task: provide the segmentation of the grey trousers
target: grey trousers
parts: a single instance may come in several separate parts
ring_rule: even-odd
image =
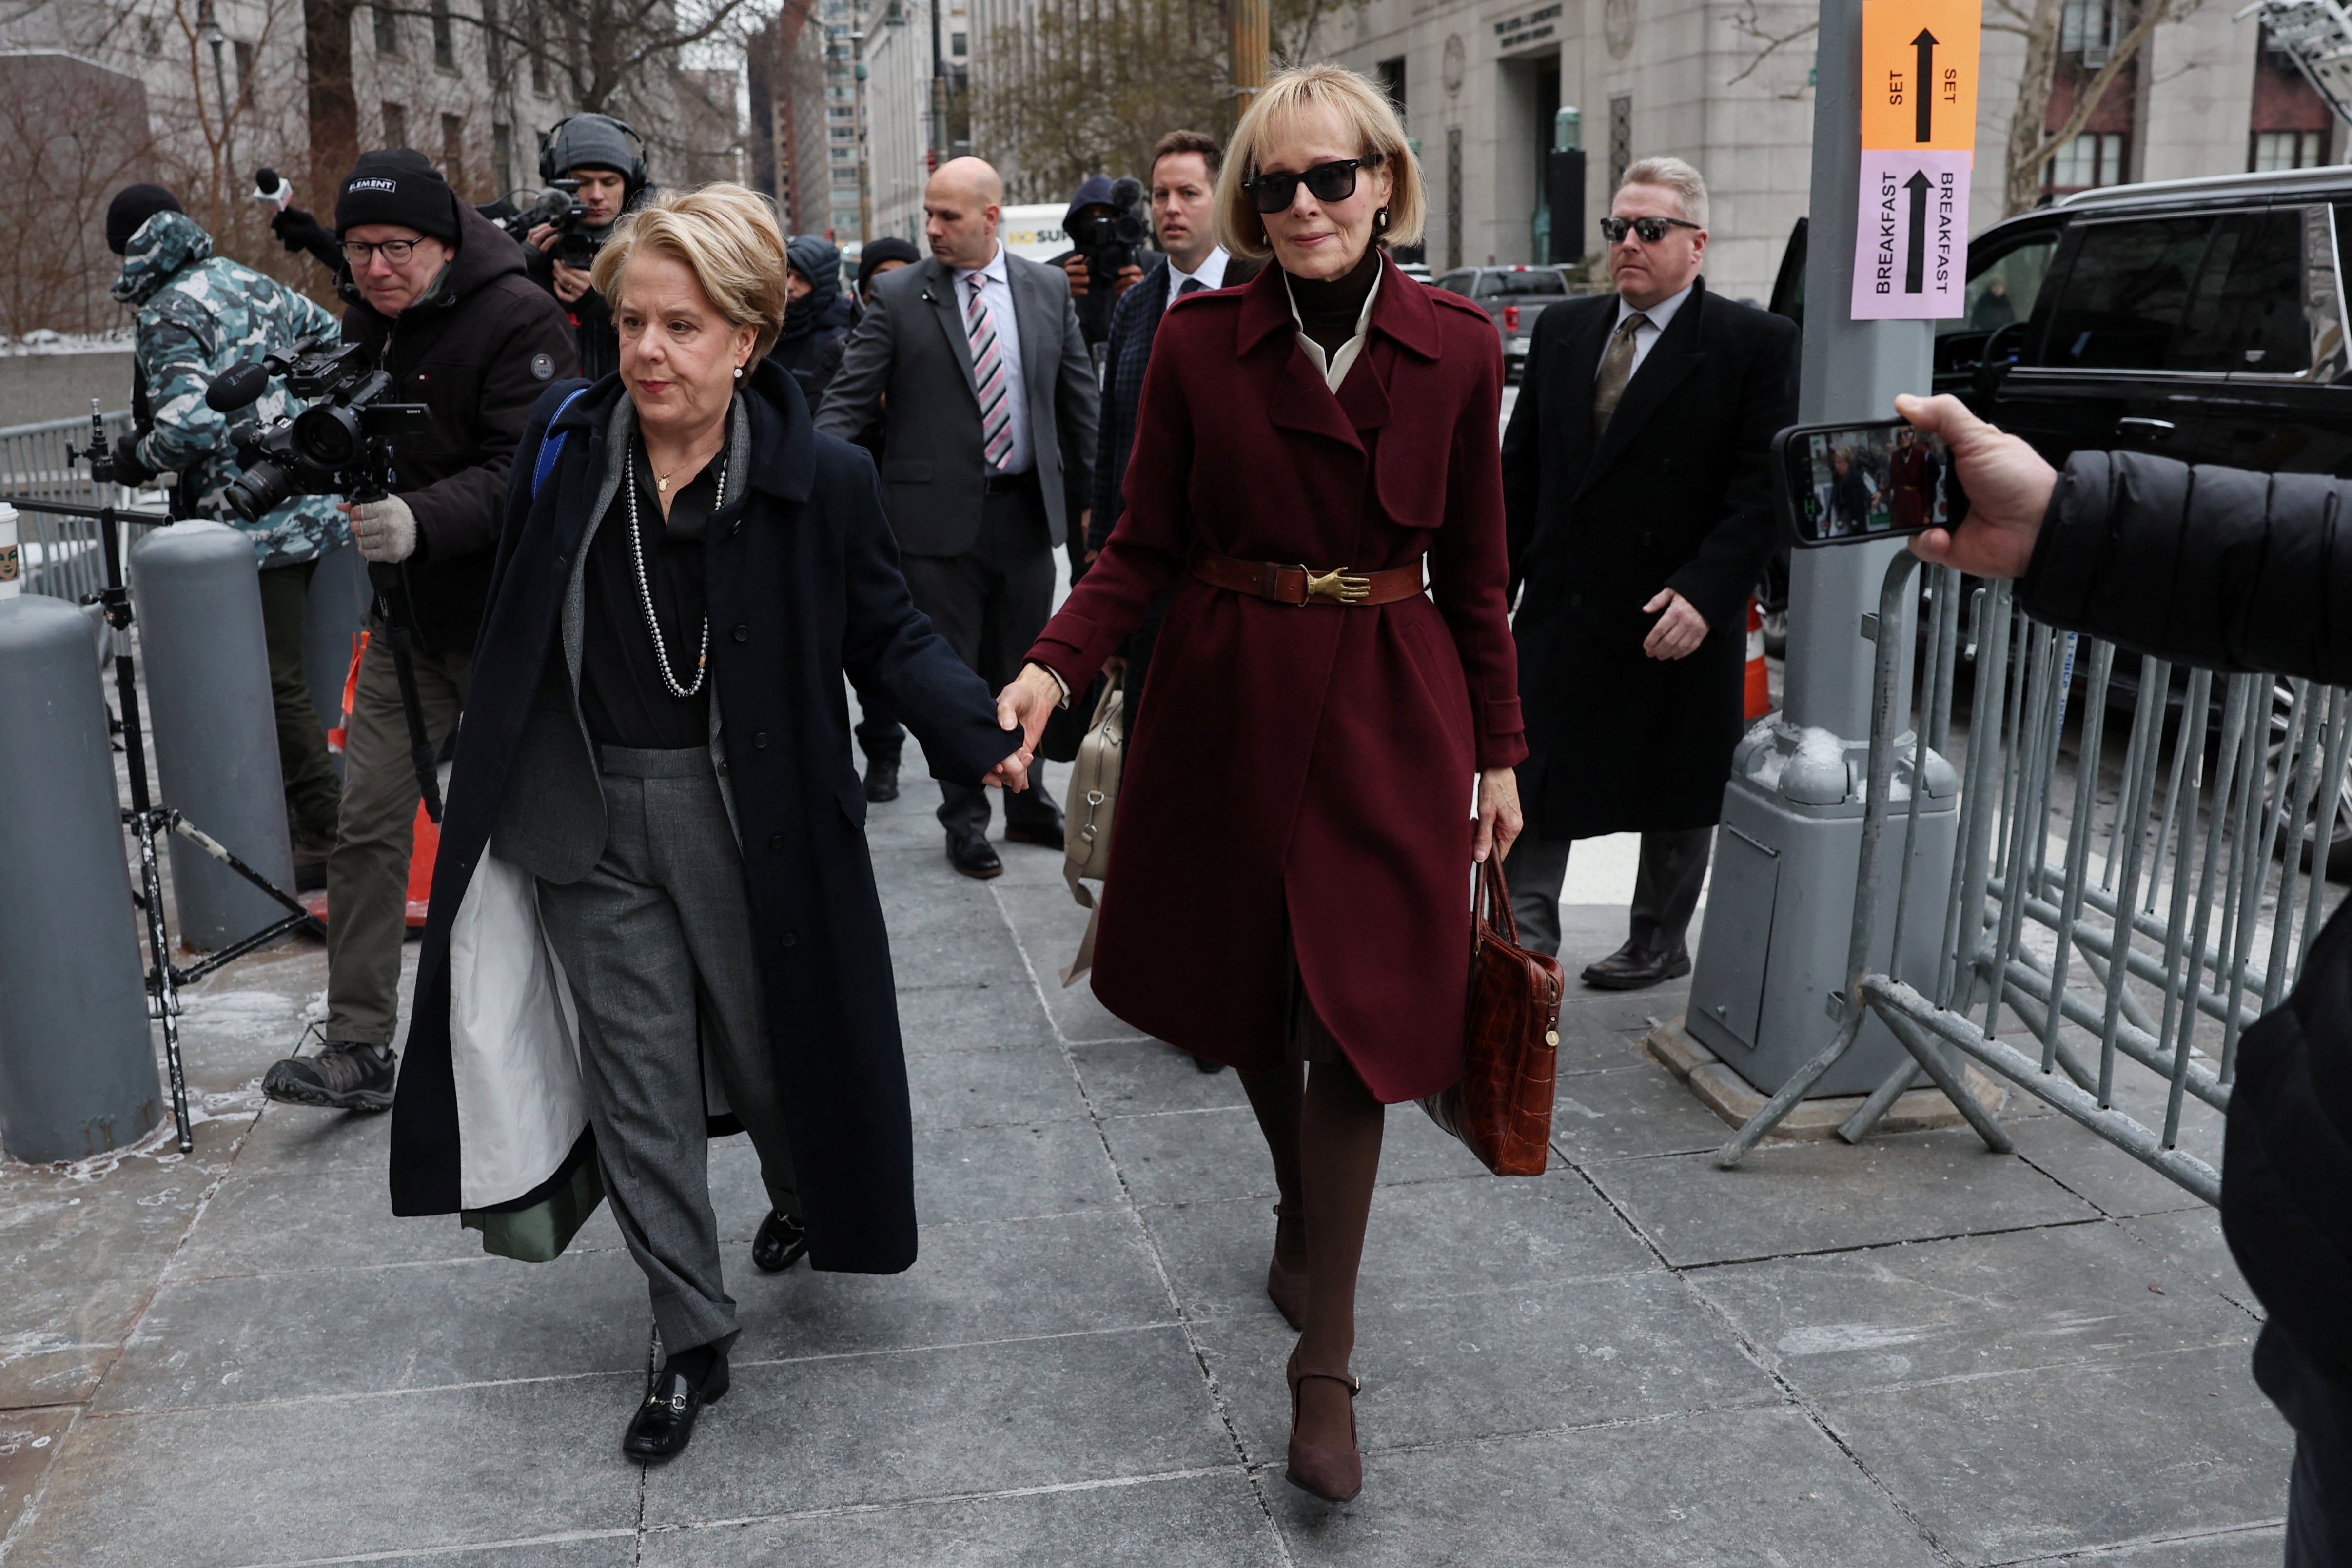
[[[716,1218],[709,1196],[703,1057],[707,1047],[731,1108],[753,1140],[772,1205],[797,1220],[800,1209],[778,1079],[767,1038],[741,858],[707,752],[601,749],[609,837],[595,867],[576,884],[540,883],[542,926],[569,978],[580,1011],[583,1079],[606,1193],[628,1247],[648,1279],[654,1317],[667,1352],[710,1343],[723,1353],[738,1334],[734,1301],[723,1289]]]
[[[1682,947],[1705,881],[1715,828],[1643,834],[1635,887],[1630,911],[1630,939],[1650,951],[1671,952]],[[1573,840],[1525,836],[1516,842],[1503,865],[1523,946],[1556,957],[1560,941],[1559,897]]]

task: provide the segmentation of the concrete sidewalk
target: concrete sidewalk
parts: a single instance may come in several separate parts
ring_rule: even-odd
[[[68,1170],[0,1165],[0,1556],[13,1568],[407,1562],[478,1568],[695,1563],[951,1564],[1843,1565],[2123,1561],[2153,1568],[2276,1563],[2291,1436],[2246,1374],[2257,1315],[2207,1208],[2060,1119],[2012,1120],[2021,1155],[1991,1156],[1965,1131],[1765,1148],[1730,1174],[1707,1161],[1727,1130],[1635,1046],[1651,1021],[1680,1011],[1680,987],[1625,997],[1573,990],[1564,1023],[1555,1168],[1540,1180],[1494,1180],[1409,1106],[1393,1111],[1364,1271],[1358,1370],[1369,1481],[1357,1502],[1332,1509],[1284,1483],[1286,1329],[1260,1288],[1273,1234],[1270,1169],[1233,1074],[1207,1076],[1056,982],[1084,924],[1048,851],[1008,846],[1006,876],[980,885],[950,871],[913,755],[907,798],[875,811],[869,835],[892,934],[915,1104],[923,1260],[898,1278],[755,1273],[747,1256],[762,1202],[744,1140],[713,1145],[713,1187],[744,1322],[730,1393],[677,1464],[645,1471],[617,1449],[646,1360],[643,1281],[602,1212],[562,1260],[535,1268],[485,1256],[454,1220],[394,1221],[383,1196],[387,1121],[262,1106],[255,1088],[324,984],[323,953],[302,946],[238,963],[190,999],[187,1048],[205,1110],[193,1158],[147,1153]],[[1622,909],[1570,910],[1570,971],[1621,940]],[[2218,1159],[2218,1120],[2192,1102],[2190,1148]]]

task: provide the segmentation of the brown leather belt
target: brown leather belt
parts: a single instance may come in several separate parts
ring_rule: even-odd
[[[1201,551],[1191,564],[1193,574],[1212,585],[1257,596],[1272,602],[1297,606],[1317,604],[1341,605],[1374,605],[1400,601],[1421,595],[1424,586],[1422,563],[1360,574],[1339,568],[1318,574],[1302,565],[1252,562]]]

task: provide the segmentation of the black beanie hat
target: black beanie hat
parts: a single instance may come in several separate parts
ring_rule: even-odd
[[[861,297],[867,292],[878,268],[887,262],[898,261],[912,264],[920,260],[921,255],[911,242],[902,237],[889,236],[868,241],[862,249],[858,268],[858,291]]]
[[[455,246],[459,240],[459,218],[455,194],[422,154],[407,148],[364,153],[341,187],[335,209],[335,227],[339,239],[355,226],[387,225],[402,226]]]
[[[150,183],[128,186],[112,197],[106,217],[106,237],[110,251],[119,256],[124,255],[131,238],[157,212],[184,210],[177,199],[166,189]]]

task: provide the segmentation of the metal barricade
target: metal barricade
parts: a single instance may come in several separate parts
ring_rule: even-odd
[[[1881,596],[1866,809],[1845,995],[1833,1038],[1719,1151],[1718,1165],[1736,1165],[1851,1047],[1873,1010],[1911,1057],[1838,1130],[1857,1142],[1924,1072],[1995,1151],[2013,1147],[1993,1113],[1969,1091],[1954,1064],[1965,1057],[2084,1125],[2208,1202],[2219,1204],[2220,1173],[2177,1145],[2188,1100],[2226,1110],[2242,1033],[2285,995],[2320,924],[2330,850],[2352,824],[2346,763],[2352,750],[2352,692],[2306,681],[2187,668],[2039,624],[2017,610],[2007,582],[1964,590],[1957,573],[1931,566],[1917,586],[1907,552],[1890,565]],[[1877,882],[1890,817],[1902,815],[1905,891],[1915,862],[1919,749],[1948,751],[1964,609],[1974,668],[1957,841],[1937,972],[1915,975],[1872,969],[1873,952],[1901,953],[1899,898],[1894,946],[1877,941]],[[2163,1113],[2146,1121],[2117,1106],[2118,1087],[2134,1072],[2156,1075]],[[1916,730],[1906,729],[1911,609],[1927,604]],[[2128,698],[2131,718],[2119,764],[2110,768],[2111,700]]]
[[[58,500],[84,500],[91,491],[87,471],[77,472],[67,450],[89,437],[89,421],[84,416],[0,428],[0,501],[26,498]],[[19,520],[24,591],[81,602],[104,585],[105,577],[95,522],[86,519],[49,516],[26,511]],[[107,437],[110,441],[131,428],[129,410],[104,415]]]

